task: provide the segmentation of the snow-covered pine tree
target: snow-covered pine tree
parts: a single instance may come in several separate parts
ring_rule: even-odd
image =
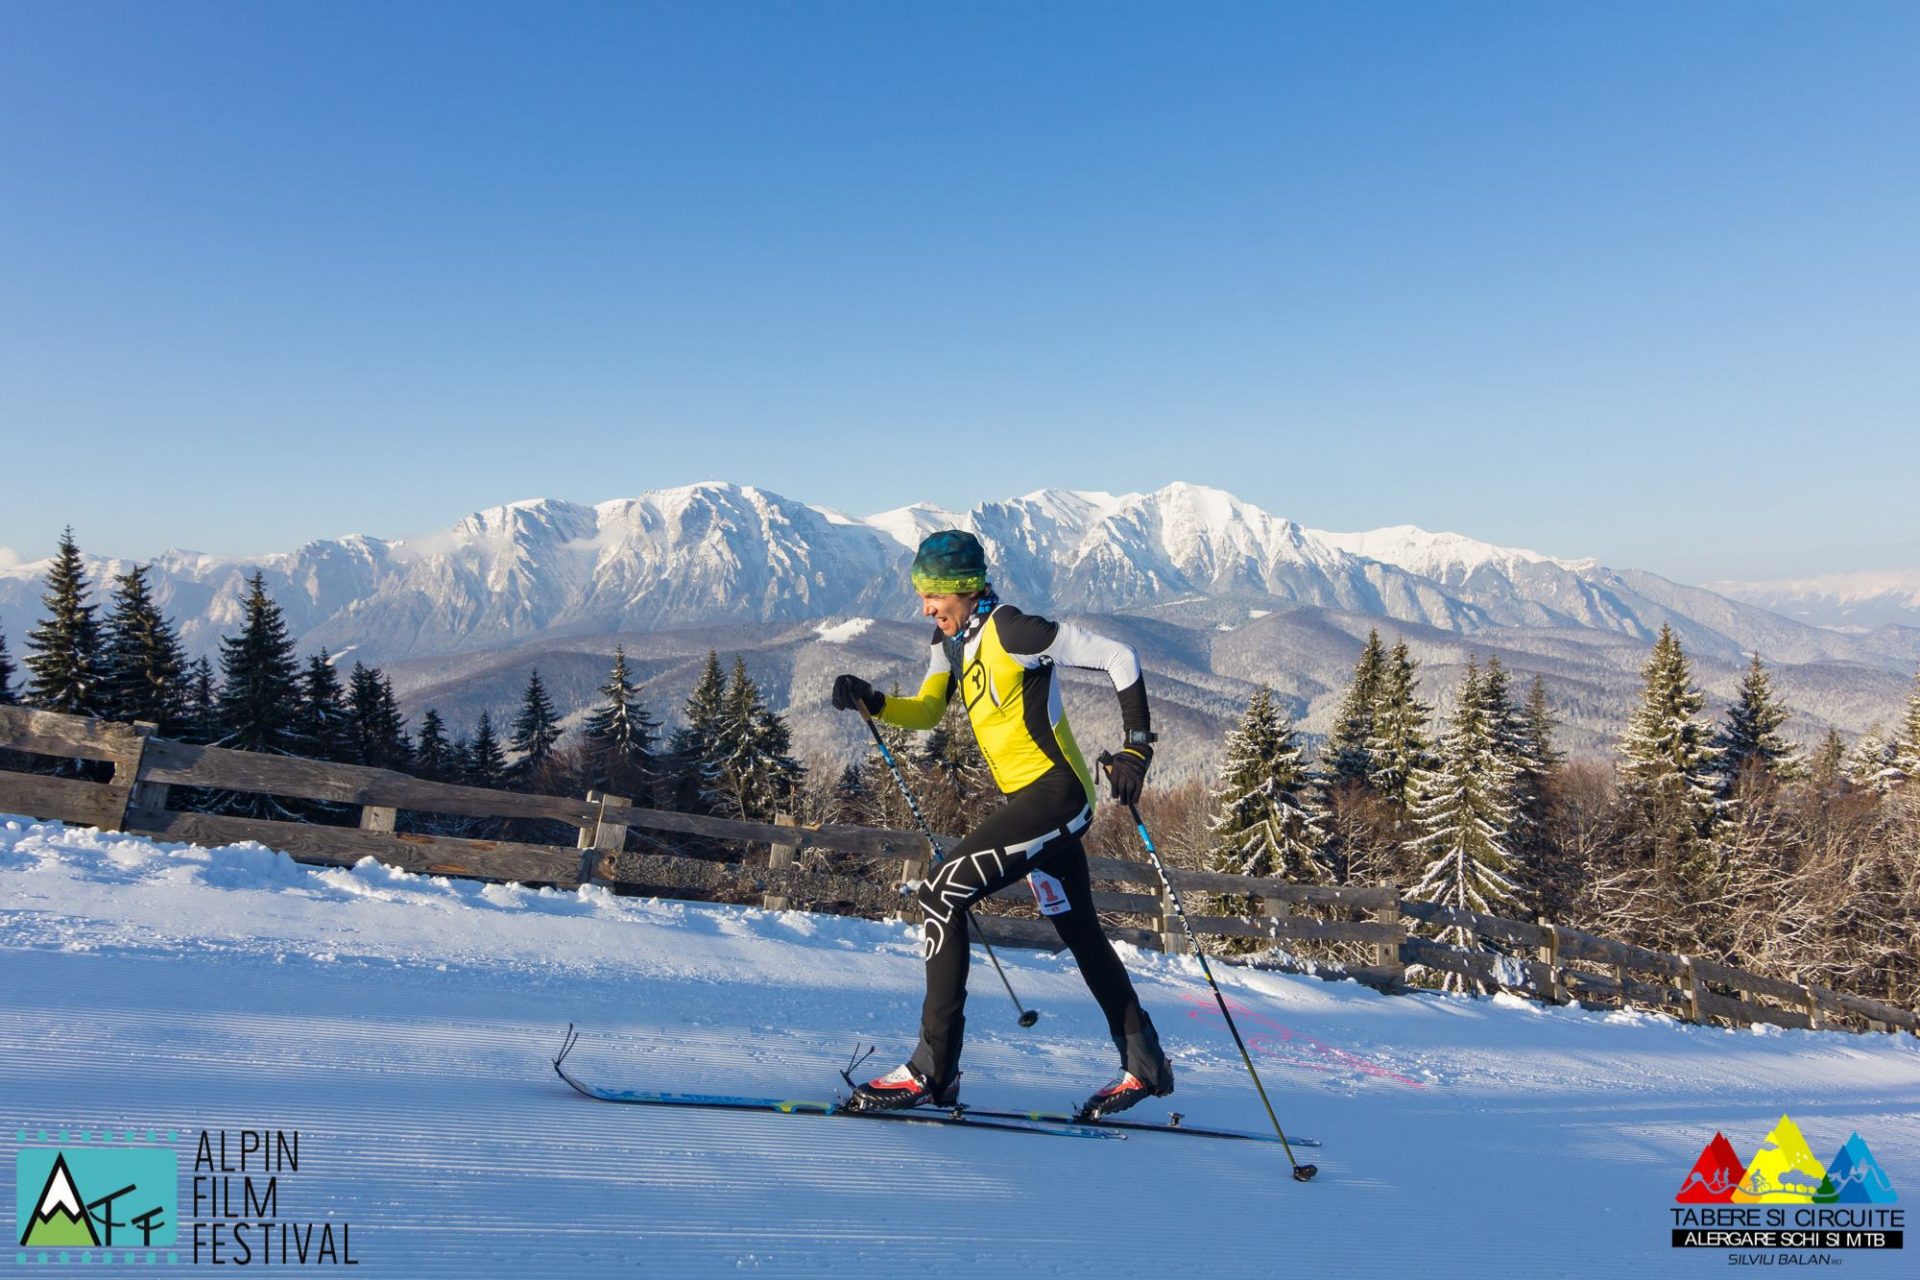
[[[1730,793],[1743,769],[1759,768],[1776,781],[1794,780],[1806,774],[1799,747],[1779,732],[1790,714],[1772,689],[1770,678],[1756,650],[1716,741],[1723,794]]]
[[[414,755],[413,772],[429,780],[445,781],[455,776],[452,744],[448,740],[443,719],[435,709],[427,708],[423,715]]]
[[[749,674],[743,658],[737,655],[724,696],[716,757],[717,772],[716,793],[723,815],[764,823],[789,806],[803,771],[791,755],[791,734],[784,718],[768,709],[758,687]]]
[[[1527,714],[1513,702],[1509,675],[1497,656],[1489,656],[1484,670],[1479,673],[1482,699],[1495,754],[1508,765],[1512,780],[1509,795],[1514,816],[1510,830],[1516,852],[1529,840],[1541,813],[1546,767],[1535,757],[1536,744]]]
[[[1405,639],[1398,641],[1387,658],[1374,708],[1374,729],[1368,745],[1371,759],[1370,783],[1384,799],[1406,814],[1414,803],[1417,778],[1434,766],[1428,723],[1431,708],[1416,698],[1417,661],[1411,658]]]
[[[101,712],[113,720],[155,723],[161,736],[176,737],[187,704],[187,660],[179,639],[154,602],[145,567],[136,565],[116,578],[112,609],[102,629]]]
[[[1318,791],[1309,775],[1291,718],[1277,705],[1269,686],[1259,687],[1235,729],[1228,735],[1219,786],[1213,796],[1215,814],[1209,826],[1211,845],[1208,864],[1215,871],[1254,877],[1280,876],[1297,883],[1324,884],[1332,878],[1320,854],[1326,838]],[[1257,903],[1253,897],[1226,894],[1219,902],[1223,914],[1251,916]]]
[[[1895,745],[1882,723],[1876,722],[1857,740],[1847,758],[1846,775],[1850,783],[1857,789],[1881,795],[1888,794],[1903,778],[1895,762]]]
[[[67,714],[89,716],[100,714],[102,693],[101,642],[94,606],[86,601],[90,589],[81,555],[69,526],[62,535],[42,600],[48,616],[29,632],[25,663],[31,674],[25,697],[30,706]]]
[[[1631,821],[1630,833],[1645,861],[1667,869],[1679,883],[1697,894],[1705,891],[1713,866],[1711,843],[1717,816],[1717,749],[1711,744],[1711,728],[1697,717],[1706,696],[1692,686],[1690,669],[1681,645],[1670,625],[1664,624],[1643,670],[1644,689],[1617,748],[1622,801]]]
[[[655,753],[661,727],[638,700],[638,688],[631,679],[622,647],[617,645],[609,681],[598,690],[603,701],[583,725],[583,736],[593,776],[592,787],[636,797],[651,790],[655,775]]]
[[[257,570],[249,577],[240,635],[221,640],[222,685],[219,696],[222,747],[285,754],[298,748],[292,728],[300,694],[295,651],[279,607],[266,593],[263,574]]]
[[[1917,672],[1901,726],[1892,743],[1892,767],[1900,772],[1902,781],[1911,782],[1920,779],[1920,673]]]
[[[530,780],[536,778],[548,767],[561,734],[555,709],[536,667],[531,672],[512,730],[511,749],[520,755],[511,769],[518,778]]]
[[[1368,640],[1358,661],[1330,731],[1320,751],[1321,768],[1331,787],[1349,782],[1368,783],[1373,770],[1372,751],[1376,710],[1387,669],[1387,656],[1377,629],[1370,629]]]
[[[294,724],[300,754],[327,761],[346,761],[352,758],[348,746],[347,710],[337,671],[327,650],[323,648],[317,653],[310,655],[301,676],[299,705]]]
[[[0,705],[12,705],[17,701],[12,686],[12,679],[16,669],[8,653],[4,631],[0,633]]]
[[[719,773],[718,754],[723,746],[727,684],[715,650],[711,650],[682,710],[682,724],[672,733],[672,803],[683,810],[709,812],[714,808]]]
[[[1511,745],[1499,742],[1490,686],[1472,659],[1457,691],[1453,715],[1440,743],[1438,768],[1423,774],[1413,818],[1421,834],[1410,849],[1423,862],[1420,878],[1408,895],[1415,899],[1493,915],[1511,915],[1518,909],[1520,892],[1512,877],[1514,859],[1506,841],[1515,816],[1514,783],[1517,770],[1510,757]],[[1441,940],[1468,949],[1479,947],[1478,936],[1469,928],[1452,926],[1441,929]],[[1449,971],[1442,980],[1449,989],[1466,990],[1477,984]]]

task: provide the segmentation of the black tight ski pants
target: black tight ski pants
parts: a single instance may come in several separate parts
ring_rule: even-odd
[[[1124,966],[1100,926],[1092,902],[1090,875],[1081,836],[1092,816],[1083,784],[1071,770],[1058,768],[1014,794],[943,858],[920,888],[917,899],[923,913],[923,951],[927,982],[920,1041],[910,1063],[939,1090],[956,1075],[963,1042],[971,938],[965,908],[982,898],[1036,871],[1051,879],[1035,883],[1036,899],[1056,930],[1102,1010],[1126,1067],[1151,1083],[1166,1066],[1153,1032]]]

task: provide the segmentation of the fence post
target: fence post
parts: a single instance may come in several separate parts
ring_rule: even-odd
[[[1180,927],[1179,916],[1174,907],[1170,882],[1164,875],[1155,891],[1159,901],[1159,919],[1157,930],[1163,952],[1167,954],[1178,954],[1182,951],[1183,933]]]
[[[1558,964],[1559,942],[1559,932],[1556,926],[1542,917],[1536,917],[1536,922],[1547,936],[1539,949],[1539,961],[1547,967],[1549,987],[1547,995],[1551,1002],[1557,1005],[1563,1005],[1569,1002],[1571,997],[1563,982],[1561,969]]]
[[[1388,881],[1382,886],[1391,892],[1390,902],[1376,910],[1375,915],[1378,922],[1395,928],[1399,937],[1395,940],[1375,944],[1375,962],[1393,987],[1405,986],[1405,966],[1402,954],[1402,945],[1407,935],[1403,916],[1400,907],[1400,888],[1397,882]]]
[[[122,790],[118,802],[118,812],[108,830],[125,830],[129,810],[164,810],[168,788],[161,784],[143,784],[139,782],[139,773],[144,757],[148,737],[157,735],[158,725],[151,722],[134,722],[133,728],[138,737],[137,744],[132,750],[114,761],[113,786]]]
[[[359,829],[367,832],[391,833],[396,830],[397,820],[397,808],[386,806],[362,806],[359,823]]]
[[[1800,988],[1809,1018],[1810,1029],[1816,1031],[1824,1029],[1819,1003],[1810,986],[1802,984]]]
[[[589,804],[595,806],[596,816],[593,824],[580,827],[577,846],[582,853],[578,878],[581,885],[614,880],[613,858],[625,849],[627,824],[607,823],[603,817],[608,806],[624,807],[629,803],[629,798],[609,795],[599,790],[590,790],[586,797]]]
[[[795,844],[775,844],[770,847],[769,872],[793,869],[799,846]],[[763,896],[763,907],[768,910],[788,910],[788,898],[783,894],[769,893]],[[797,823],[793,815],[786,812],[778,812],[774,819],[775,824],[784,827],[796,827]]]
[[[1688,1020],[1697,1024],[1706,1022],[1702,1009],[1701,993],[1703,985],[1695,969],[1692,957],[1687,955],[1681,955],[1682,978],[1686,985],[1685,994],[1687,1002]]]

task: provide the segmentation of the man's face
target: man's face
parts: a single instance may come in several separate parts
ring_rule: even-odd
[[[935,593],[919,592],[923,616],[932,618],[943,634],[950,637],[956,635],[965,624],[978,598],[973,594]]]

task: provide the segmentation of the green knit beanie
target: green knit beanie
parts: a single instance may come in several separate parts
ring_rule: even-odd
[[[963,594],[985,591],[988,583],[985,553],[978,539],[971,533],[960,530],[943,530],[931,534],[921,543],[912,565],[911,578],[917,591],[936,594]]]

